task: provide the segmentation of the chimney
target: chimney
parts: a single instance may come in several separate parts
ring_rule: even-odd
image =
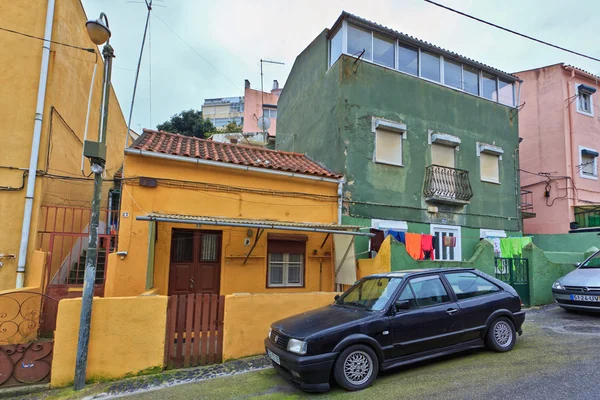
[[[245,89],[250,89],[250,81],[247,79],[245,79]]]
[[[277,80],[274,80],[273,82],[273,86],[272,90],[276,90],[279,89],[279,85]]]

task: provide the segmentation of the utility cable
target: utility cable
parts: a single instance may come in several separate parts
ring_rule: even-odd
[[[87,48],[73,45],[65,43],[52,40],[48,40],[41,37],[34,36],[32,35],[17,31],[1,27],[0,26],[0,30],[15,34],[34,39],[39,40],[45,41],[59,45],[80,50],[87,51],[85,52],[96,53],[95,49],[91,48]]]
[[[216,71],[224,78],[234,86],[242,93],[245,92],[241,88],[228,78],[211,63],[197,51],[186,41],[174,30],[161,18],[154,12],[152,13],[176,36],[184,43],[197,55],[209,65]]]
[[[535,38],[515,31],[490,22],[484,20],[449,7],[435,2],[430,0],[423,0],[426,2],[453,12],[466,17],[491,26],[522,37],[557,49],[573,54],[596,61],[600,62],[600,59],[581,53]]]

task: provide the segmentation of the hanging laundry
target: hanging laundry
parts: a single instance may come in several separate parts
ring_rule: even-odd
[[[514,237],[510,239],[512,250],[512,256],[510,257],[521,258],[522,256],[522,251],[524,246],[530,243],[531,243],[532,239],[531,237]]]
[[[444,236],[443,239],[443,246],[446,247],[456,247],[456,237],[454,236]]]
[[[417,260],[423,260],[423,252],[421,246],[422,239],[421,238],[421,234],[410,233],[406,233],[406,250],[410,256]]]
[[[433,236],[431,235],[423,234],[421,237],[421,250],[423,251],[424,255],[424,259],[428,259],[435,260],[433,242]]]
[[[513,251],[512,238],[502,238],[500,239],[500,243],[501,257],[504,258],[512,258],[513,256]]]
[[[502,257],[502,253],[501,249],[500,238],[487,238],[484,240],[486,240],[492,244],[494,249],[494,253],[499,254],[500,257]]]
[[[384,240],[385,239],[384,232],[380,230],[376,229],[370,229],[370,233],[374,234],[376,235],[370,238],[371,243],[370,248],[372,251],[379,252],[380,247]]]
[[[405,243],[405,232],[390,230],[389,229],[388,234],[391,236],[395,238],[398,242]]]

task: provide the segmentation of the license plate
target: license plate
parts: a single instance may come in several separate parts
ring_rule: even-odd
[[[600,302],[600,296],[592,295],[579,295],[571,294],[570,297],[571,300],[579,301],[596,302]]]
[[[267,351],[268,355],[271,360],[279,365],[280,365],[280,357],[274,353],[270,350],[267,349]]]

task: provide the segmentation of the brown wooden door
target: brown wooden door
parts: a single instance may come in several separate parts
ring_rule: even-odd
[[[219,294],[220,290],[221,248],[221,232],[217,231],[183,230],[173,230],[171,248],[171,255],[169,285],[169,295],[175,295],[197,293]]]

